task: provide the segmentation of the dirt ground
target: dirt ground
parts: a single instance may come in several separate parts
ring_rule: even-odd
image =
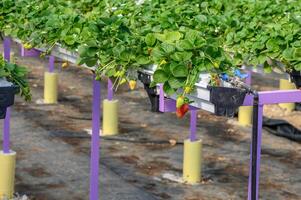
[[[188,185],[174,181],[167,177],[180,178],[182,168],[183,140],[189,135],[189,115],[180,121],[173,113],[160,114],[150,112],[150,108],[146,93],[142,88],[130,92],[126,85],[118,91],[115,97],[120,103],[120,133],[117,137],[101,137],[100,160],[100,200],[148,200],[157,199],[188,200],[237,200],[246,199],[247,193],[249,154],[251,127],[239,127],[234,119],[229,119],[215,116],[203,111],[199,111],[198,128],[198,135],[203,141],[203,180],[201,184],[195,185]],[[30,78],[33,95],[33,102],[25,103],[18,97],[12,109],[11,131],[12,149],[18,153],[16,175],[16,192],[27,195],[36,200],[75,200],[88,199],[90,146],[90,138],[86,130],[91,128],[91,96],[92,77],[90,72],[76,67],[71,67],[65,70],[61,70],[59,62],[56,67],[60,77],[59,86],[59,105],[44,105],[40,103],[43,96],[43,74],[47,66],[46,60],[39,58],[20,58],[15,45],[14,50],[17,62],[31,69]],[[301,144],[286,139],[278,137],[264,131],[263,135],[260,189],[260,199],[269,200],[301,200]],[[276,77],[264,78],[257,75],[254,79],[254,87],[272,89],[277,87]],[[279,112],[283,118],[301,121],[300,112],[287,113],[283,115]],[[105,81],[102,85],[102,98],[106,97]],[[276,105],[265,108],[267,113],[272,109],[280,110]],[[168,144],[170,139],[174,139],[178,141],[177,145]]]

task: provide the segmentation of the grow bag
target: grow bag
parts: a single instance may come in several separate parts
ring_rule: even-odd
[[[8,86],[1,86],[0,84],[0,119],[4,119],[6,115],[6,111],[7,107],[8,107],[14,104],[14,100],[15,94],[19,92],[19,87],[14,85]]]
[[[238,107],[242,106],[246,95],[247,91],[241,89],[224,87],[213,87],[209,86],[208,88],[210,91],[210,102],[214,104],[215,108],[215,114],[219,116],[234,117],[236,112],[237,112]]]
[[[154,112],[160,112],[159,109],[159,95],[157,94],[156,87],[150,87],[151,79],[151,75],[138,71],[138,79],[144,84],[144,88],[146,91],[150,100],[151,106],[151,111]]]
[[[295,84],[297,88],[301,88],[301,73],[300,71],[296,71],[294,68],[292,72],[289,72],[289,74],[291,78],[291,79]]]

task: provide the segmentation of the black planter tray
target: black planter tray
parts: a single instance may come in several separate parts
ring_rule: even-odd
[[[301,72],[299,71],[294,70],[288,74],[290,75],[292,81],[294,82],[297,88],[301,88]]]
[[[142,82],[150,100],[151,106],[151,111],[154,112],[160,112],[159,109],[159,96],[157,91],[157,87],[156,87],[151,88],[150,85],[151,81],[152,83],[152,75],[148,73],[142,71],[138,71],[138,80],[140,80]]]
[[[239,107],[243,105],[245,97],[246,97],[247,91],[242,89],[225,87],[215,87],[207,86],[210,91],[210,102],[214,104],[215,108],[215,114],[221,116],[234,117],[236,112]]]
[[[4,119],[6,116],[6,111],[7,107],[8,107],[14,104],[15,94],[17,94],[19,91],[19,87],[14,85],[10,86],[5,86],[1,87],[0,85],[0,119]]]

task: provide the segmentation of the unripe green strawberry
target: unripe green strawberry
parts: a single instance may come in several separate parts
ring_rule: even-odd
[[[177,98],[176,103],[176,107],[179,108],[185,103],[185,98],[182,96],[181,96]]]

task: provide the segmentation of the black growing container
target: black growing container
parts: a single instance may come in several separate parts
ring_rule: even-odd
[[[301,88],[301,73],[300,71],[296,71],[294,68],[292,72],[289,72],[291,79],[295,84],[297,88]]]
[[[138,74],[138,79],[144,84],[144,88],[146,91],[150,100],[151,104],[151,111],[154,112],[160,112],[159,109],[159,94],[158,96],[156,87],[150,87],[151,79],[151,75],[144,73],[139,71]]]
[[[247,91],[241,89],[235,88],[219,87],[215,87],[209,86],[208,88],[210,91],[210,102],[214,104],[215,106],[215,114],[219,116],[234,117],[236,112],[237,112],[238,107],[242,106],[246,95]]]
[[[6,116],[6,111],[7,107],[8,107],[14,104],[15,94],[19,92],[19,87],[14,85],[10,86],[5,86],[1,87],[0,85],[0,119],[4,119]]]

